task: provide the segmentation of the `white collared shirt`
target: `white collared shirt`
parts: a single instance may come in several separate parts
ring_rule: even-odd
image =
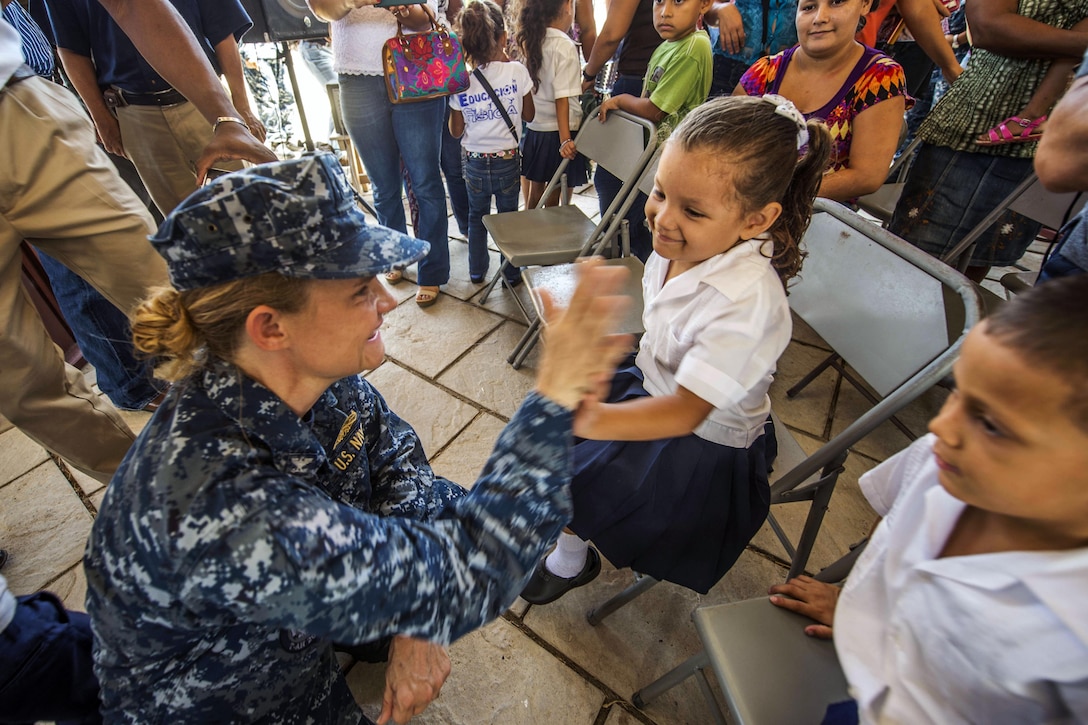
[[[693,432],[701,438],[736,448],[747,448],[759,437],[770,410],[769,389],[778,358],[790,340],[792,325],[784,289],[768,257],[760,252],[760,245],[765,243],[769,254],[770,240],[747,240],[665,282],[669,261],[653,252],[647,262],[643,280],[645,332],[636,361],[645,378],[645,389],[653,396],[672,395],[680,385],[714,406],[714,410]]]
[[[582,110],[580,102],[582,77],[577,47],[567,34],[555,28],[548,27],[542,45],[542,65],[539,72],[540,78],[539,86],[533,96],[536,112],[533,120],[527,123],[530,129],[543,132],[558,131],[558,125],[555,102],[557,98],[568,98],[568,119],[569,129],[572,133],[579,129],[582,118]]]
[[[931,434],[861,477],[861,489],[878,513],[885,517],[849,577],[838,602],[834,625],[836,649],[864,723],[1056,723],[1085,722],[1088,712],[1088,549],[1056,552],[1008,552],[937,558],[966,504],[948,494],[938,481]]]

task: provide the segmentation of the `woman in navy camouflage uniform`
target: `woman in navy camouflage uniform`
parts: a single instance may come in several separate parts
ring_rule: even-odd
[[[164,360],[164,372],[178,382],[125,458],[106,495],[87,550],[88,606],[96,637],[96,670],[102,686],[103,714],[109,722],[366,722],[338,669],[330,643],[362,643],[393,635],[381,721],[404,722],[435,698],[451,666],[443,646],[500,614],[516,597],[546,546],[570,517],[569,479],[572,411],[593,382],[610,373],[623,342],[602,334],[616,304],[583,288],[566,313],[552,325],[536,388],[509,423],[471,493],[433,474],[416,434],[357,373],[380,364],[384,352],[379,327],[396,303],[375,276],[406,266],[427,253],[427,243],[364,222],[339,164],[328,154],[261,166],[222,177],[181,203],[151,240],[168,262],[173,288],[162,289],[136,311],[132,328],[139,348]],[[601,268],[590,282],[615,287]]]

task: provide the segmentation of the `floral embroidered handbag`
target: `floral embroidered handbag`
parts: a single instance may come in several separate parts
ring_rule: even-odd
[[[423,3],[423,8],[429,17],[432,29],[421,33],[405,35],[399,19],[397,35],[387,40],[383,48],[383,61],[388,95],[392,103],[408,103],[446,96],[466,90],[470,84],[462,48],[455,34],[446,27],[438,23],[430,7]]]

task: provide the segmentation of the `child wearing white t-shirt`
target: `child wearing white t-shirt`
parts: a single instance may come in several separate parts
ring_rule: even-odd
[[[807,123],[788,100],[770,96],[762,98],[717,98],[693,110],[665,143],[645,215],[654,242],[643,279],[645,333],[633,363],[622,367],[594,400],[583,401],[576,422],[572,485],[573,517],[569,531],[561,534],[556,549],[539,564],[521,596],[532,604],[545,604],[592,580],[600,570],[600,554],[616,565],[706,593],[732,565],[767,517],[769,507],[767,422],[770,411],[769,388],[777,360],[790,339],[791,323],[784,284],[801,269],[800,245],[831,146],[829,131],[820,122]]]
[[[1088,547],[1088,391],[1088,274],[1049,281],[1006,302],[968,334],[955,368],[956,388],[929,426],[930,434],[863,476],[859,486],[882,519],[842,589],[803,576],[771,588],[771,602],[818,620],[804,630],[814,637],[832,636],[862,723],[1067,723],[1088,721]]]
[[[454,137],[462,137],[463,159],[463,174],[469,196],[469,269],[471,282],[478,284],[483,283],[489,264],[486,230],[481,219],[490,212],[492,196],[498,213],[517,211],[520,189],[521,159],[519,148],[522,121],[531,120],[535,114],[531,93],[532,83],[527,70],[521,63],[509,60],[506,55],[507,37],[501,8],[490,0],[467,3],[461,13],[461,42],[467,60],[474,69],[467,91],[450,96],[449,130]],[[507,267],[506,280],[513,285],[520,282],[520,270]],[[490,92],[476,73],[484,75]]]

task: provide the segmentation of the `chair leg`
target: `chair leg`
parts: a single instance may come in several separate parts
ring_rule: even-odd
[[[512,355],[511,366],[518,371],[539,340],[541,333],[541,328],[537,320],[533,327],[526,333],[528,337],[517,353]]]
[[[503,278],[503,273],[509,262],[504,262],[500,267],[497,274],[493,278],[487,285],[479,301],[481,304],[486,301],[488,297],[494,288]]]
[[[819,364],[809,373],[797,383],[786,391],[787,398],[793,398],[810,383],[830,366],[835,365],[839,358],[838,353],[833,353]]]
[[[787,580],[803,574],[827,510],[839,476],[849,451],[844,451],[822,470],[822,475],[831,478],[814,492],[812,501],[795,554],[793,556]]]
[[[632,703],[637,707],[642,708],[669,690],[678,685],[689,677],[709,666],[709,659],[704,649],[698,653],[648,685],[635,692],[632,696]],[[720,719],[720,712],[715,700],[713,711]],[[724,723],[723,719],[718,721]]]
[[[587,613],[587,620],[591,626],[599,626],[603,619],[627,604],[658,583],[657,579],[644,575],[636,575],[636,581],[617,595]]]
[[[699,676],[695,679],[698,683],[710,710],[714,718],[716,725],[728,725],[728,724],[721,712],[720,708],[711,688],[709,679],[706,668],[702,668],[698,670]]]
[[[522,350],[529,342],[532,337],[536,334],[540,324],[540,320],[534,320],[519,340],[515,347],[507,358],[507,362],[513,365],[519,354]]]

